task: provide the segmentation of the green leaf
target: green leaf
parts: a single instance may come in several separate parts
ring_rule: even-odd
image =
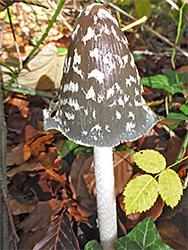
[[[170,86],[169,85],[168,78],[166,76],[159,74],[158,75],[149,77],[143,77],[141,80],[142,84],[153,88],[165,89]]]
[[[90,147],[83,146],[79,147],[74,150],[74,153],[77,157],[78,155],[81,156],[86,156],[92,154],[93,150],[93,148],[91,147]]]
[[[91,240],[93,241],[90,241],[85,245],[84,250],[103,250],[102,246],[95,240]]]
[[[167,77],[170,84],[170,85],[174,86],[173,85],[181,84],[180,85],[187,83],[188,77],[188,73],[186,72],[182,73],[178,73],[175,71],[166,69],[162,69],[162,73]],[[179,83],[177,83],[177,76],[178,78]]]
[[[134,0],[135,10],[138,17],[140,18],[144,16],[145,16],[149,17],[151,14],[151,4],[149,0],[139,1],[141,0]]]
[[[115,241],[115,250],[129,250],[131,249],[140,250],[144,249],[135,241],[137,240],[132,240],[127,237],[128,235],[127,236],[119,238],[119,239]]]
[[[67,51],[68,51],[67,48],[63,47],[57,47],[57,54],[60,55],[58,54],[63,55],[61,54],[66,55]]]
[[[162,154],[161,155],[158,151],[152,150],[141,150],[133,155],[133,159],[138,166],[138,167],[147,172],[153,174],[158,173],[165,169],[166,165],[166,161]]]
[[[124,197],[124,200],[126,212],[127,215],[136,212],[143,212],[151,208],[158,196],[158,184],[156,180],[150,175],[145,174],[137,177],[136,178],[131,180],[127,185],[123,193]]]
[[[188,120],[188,117],[184,115],[185,114],[171,112],[171,114],[170,112],[168,116],[166,116],[166,119],[171,120],[177,121]]]
[[[183,104],[180,108],[180,112],[181,111],[186,115],[188,115],[188,102],[187,104]]]
[[[159,74],[154,76],[149,77],[145,77],[141,79],[142,84],[150,87],[155,88],[163,89],[167,91],[172,94],[174,94],[180,92],[184,92],[188,93],[188,88],[183,86],[187,81],[188,77],[188,74],[185,72],[181,74],[174,72],[176,71],[168,70],[163,70],[164,75]],[[176,76],[178,77],[179,83],[176,82]]]
[[[120,238],[115,241],[115,250],[145,250],[173,250],[168,245],[164,244],[160,236],[152,219],[152,217],[147,217],[139,223],[137,225],[134,229],[124,237]]]
[[[57,147],[58,151],[59,150],[58,152],[61,158],[63,158],[71,152],[74,148],[78,146],[79,145],[73,142],[74,141],[66,140],[62,148],[61,149]]]
[[[162,198],[166,203],[166,204],[172,208],[173,208],[177,205],[179,200],[180,200],[181,196],[183,193],[183,189],[181,181],[178,175],[174,170],[170,169],[167,169],[160,173],[158,181],[159,187],[159,192]]]

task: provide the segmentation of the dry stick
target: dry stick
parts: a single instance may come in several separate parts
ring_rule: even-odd
[[[186,51],[182,49],[177,46],[176,46],[165,37],[159,34],[159,33],[152,29],[148,26],[144,24],[141,24],[141,26],[142,26],[149,31],[155,35],[159,38],[164,41],[172,47],[174,47],[185,56],[188,57],[188,52],[186,52]],[[120,8],[113,4],[105,0],[101,0],[101,2],[106,3],[104,4],[108,5],[116,10],[117,10],[128,17],[133,20],[137,20],[136,19]]]
[[[10,225],[12,230],[13,236],[14,249],[17,249],[16,245],[16,241],[18,238],[14,225],[14,224],[10,210],[8,203],[6,187],[6,136],[6,132],[4,124],[4,116],[2,100],[2,94],[1,92],[2,90],[0,85],[0,191],[1,189],[0,196],[0,249],[8,249],[8,227],[7,218],[9,214]]]
[[[3,40],[4,29],[6,21],[6,17],[3,18],[3,19],[1,31],[0,40],[0,51],[2,55],[2,50],[1,52],[2,48]]]
[[[8,89],[6,86],[3,86],[3,89],[6,90],[21,94],[26,95],[35,96],[39,96],[44,98],[53,99],[55,96],[55,92],[51,91],[45,92],[47,91],[43,91],[28,89],[22,86],[18,87],[20,88],[16,87],[12,87]]]
[[[33,50],[31,51],[27,57],[23,62],[23,67],[27,62],[29,60],[39,47],[39,46],[44,40],[47,36],[49,31],[50,30],[58,15],[65,1],[66,0],[61,0],[51,20],[49,23],[48,28],[47,26],[46,30],[41,38],[37,43]],[[12,78],[8,84],[7,87],[7,89],[9,89],[14,81],[17,77],[21,70],[21,68],[19,67],[16,72],[16,74],[14,74]],[[7,90],[3,93],[7,94],[8,90]]]
[[[19,47],[17,43],[15,34],[11,18],[11,14],[10,13],[9,8],[7,8],[8,18],[9,16],[10,25],[12,32],[14,40],[15,45],[19,60],[20,69],[22,69],[22,61],[20,53]]]
[[[0,249],[8,249],[8,232],[7,213],[6,204],[4,198],[3,191],[5,188],[4,182],[5,184],[6,182],[6,162],[5,158],[6,152],[6,136],[4,124],[4,119],[2,103],[2,99],[1,88],[0,89]]]

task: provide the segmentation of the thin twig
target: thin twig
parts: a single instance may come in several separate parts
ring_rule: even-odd
[[[6,21],[6,15],[3,19],[1,31],[0,40],[0,50],[2,54],[3,39],[4,29]]]
[[[179,7],[175,4],[177,3],[175,3],[171,0],[164,0],[168,3],[172,6],[172,7],[178,11],[179,11]]]
[[[11,91],[17,93],[27,95],[35,96],[39,96],[44,98],[53,99],[55,97],[55,93],[54,95],[49,93],[47,93],[44,91],[31,90],[23,88],[24,89],[16,87],[12,87],[8,89],[7,88],[6,86],[1,87],[5,90]]]
[[[17,73],[13,70],[11,69],[13,68],[11,68],[5,64],[0,62],[0,65],[6,68],[14,74]]]
[[[73,29],[70,25],[65,19],[61,13],[60,12],[59,16],[61,19],[64,25],[65,25],[72,33]],[[53,10],[56,10],[57,8],[57,6],[56,4],[53,0],[49,1],[51,0],[47,0],[48,3]]]
[[[22,61],[19,48],[18,43],[17,43],[15,34],[12,22],[11,15],[9,10],[9,6],[7,9],[7,13],[9,18],[10,25],[12,32],[14,40],[15,45],[19,60],[20,69],[22,69]]]

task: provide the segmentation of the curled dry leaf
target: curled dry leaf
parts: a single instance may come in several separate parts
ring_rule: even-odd
[[[57,88],[59,88],[60,82],[62,77],[63,69],[65,54],[63,55],[58,54],[58,52],[56,46],[52,43],[50,43],[47,45],[37,54],[28,62],[27,67],[23,68],[20,73],[17,79],[18,83],[18,84],[30,87],[35,89],[46,90]]]
[[[68,211],[70,215],[74,217],[77,222],[83,222],[88,224],[89,225],[88,217],[94,213],[87,209],[81,206],[75,202],[74,202],[68,207]]]
[[[22,141],[21,143],[17,145],[17,146],[13,148],[9,148],[7,151],[6,158],[7,166],[16,165],[20,165],[22,164],[30,158],[31,154],[30,150],[27,146],[26,147]]]
[[[67,216],[67,215],[62,213],[59,217],[54,218],[47,230],[43,236],[33,249],[33,250],[52,249],[64,249],[79,250],[79,244],[77,239],[75,235],[70,222]]]
[[[19,202],[15,200],[9,200],[8,204],[9,203],[10,210],[12,215],[17,215],[26,213],[30,213],[35,209],[36,205],[35,204],[31,205],[33,204],[24,204]]]
[[[90,168],[93,161],[93,156],[88,157],[84,156],[81,157],[77,158],[76,158],[73,163],[71,167],[70,178],[70,187],[72,187],[73,197],[75,199],[77,199],[78,203],[84,207],[88,208],[90,210],[95,210],[96,208],[95,199],[93,195],[94,194],[89,194],[88,189],[84,180],[84,174],[88,173]]]
[[[53,199],[49,201],[38,202],[38,203],[35,209],[25,218],[23,222],[20,223],[19,228],[20,229],[24,230],[24,232],[35,231],[39,230],[43,228],[50,223],[51,219],[52,215],[53,216],[61,210],[63,206],[63,201]]]
[[[27,123],[27,119],[25,118],[20,114],[14,114],[13,116],[9,116],[7,120],[7,129],[11,131],[18,133],[16,134],[21,134],[21,133],[23,129]]]
[[[42,136],[37,138],[37,139],[33,140],[35,139],[28,141],[30,142],[25,142],[30,146],[31,154],[31,155],[36,156],[40,153],[38,152],[44,152],[46,148],[45,149],[45,144],[51,144],[51,143],[54,138],[54,136],[49,134]]]
[[[55,147],[51,147],[50,146],[49,151],[48,153],[42,152],[40,153],[38,158],[37,158],[41,164],[42,164],[44,168],[51,170],[54,168],[54,163],[56,159],[58,156],[58,155],[57,151]]]
[[[29,105],[29,101],[26,96],[21,95],[17,94],[15,95],[13,94],[10,99],[5,102],[6,106],[5,104],[5,113],[6,113],[10,116],[11,116],[17,112],[19,111],[23,116],[25,116],[27,112],[28,114],[29,108],[28,110]]]
[[[28,171],[28,172],[38,169],[44,168],[42,164],[34,159],[30,159],[32,160],[29,160],[29,162],[26,162],[22,164],[17,167],[11,168],[8,170],[7,175],[8,177],[12,177],[16,174],[24,171]]]

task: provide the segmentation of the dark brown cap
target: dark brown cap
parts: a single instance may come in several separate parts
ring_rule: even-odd
[[[56,106],[57,111],[53,119],[50,116],[50,111],[44,111],[45,120],[44,125],[45,129],[57,128],[70,139],[84,145],[104,147],[111,147],[125,141],[133,141],[145,134],[151,129],[158,120],[156,116],[146,104],[141,94],[143,90],[140,79],[133,57],[128,48],[128,43],[126,38],[120,28],[117,21],[103,5],[99,4],[91,4],[80,15],[72,35],[67,56],[65,61],[63,77],[58,98],[59,100]]]

